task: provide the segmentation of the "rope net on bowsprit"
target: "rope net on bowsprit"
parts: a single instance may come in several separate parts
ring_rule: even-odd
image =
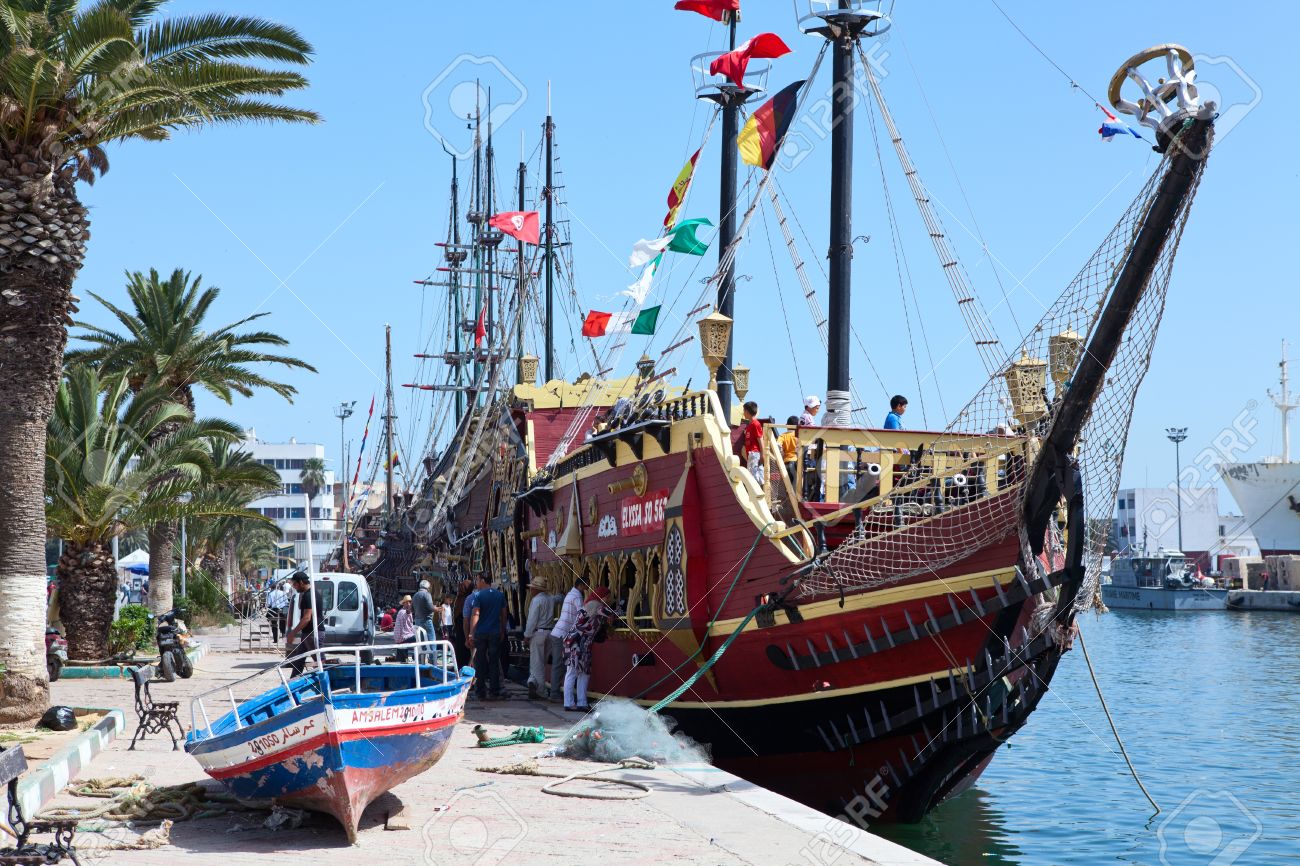
[[[1126,262],[1172,159],[1167,154],[1086,264],[1013,353],[933,443],[919,451],[826,447],[820,463],[840,459],[841,475],[856,467],[858,478],[888,474],[893,487],[884,495],[864,494],[850,534],[803,576],[798,590],[803,596],[824,597],[886,585],[947,567],[993,544],[1013,542],[1019,532],[1022,563],[1041,573],[1061,567],[1064,541],[1056,521],[1050,521],[1042,558],[1031,555],[1023,521],[1025,483],[1055,418],[1055,409],[1078,368],[1117,277]],[[1100,562],[1111,528],[1124,451],[1137,390],[1147,370],[1164,307],[1174,258],[1206,159],[1197,161],[1191,192],[1183,200],[1082,431],[1076,452],[1084,486],[1087,577],[1074,602],[1079,611],[1099,603]]]

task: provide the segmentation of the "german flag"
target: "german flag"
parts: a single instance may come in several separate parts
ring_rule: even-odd
[[[795,114],[798,92],[805,82],[801,80],[788,85],[753,113],[737,136],[737,144],[743,161],[748,164],[770,169]]]

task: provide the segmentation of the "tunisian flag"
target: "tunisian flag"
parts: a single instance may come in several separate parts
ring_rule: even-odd
[[[539,243],[539,212],[502,212],[491,217],[488,222],[489,225],[518,240],[535,245]]]
[[[722,21],[727,13],[734,13],[739,12],[740,0],[680,0],[674,5],[674,9],[684,11],[692,11],[717,21]]]
[[[780,57],[792,51],[775,33],[762,33],[753,37],[733,51],[720,55],[711,62],[709,71],[711,75],[724,75],[738,86],[743,87],[743,77],[749,60],[753,58],[771,59]]]

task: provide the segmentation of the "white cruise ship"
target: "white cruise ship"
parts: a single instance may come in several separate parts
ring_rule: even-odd
[[[1282,417],[1282,455],[1251,463],[1224,463],[1220,468],[1225,484],[1244,514],[1247,523],[1259,544],[1263,557],[1278,554],[1300,554],[1300,462],[1291,461],[1289,445],[1289,415],[1300,403],[1291,403],[1288,374],[1287,343],[1283,341],[1282,359],[1280,363],[1280,394],[1270,394]]]

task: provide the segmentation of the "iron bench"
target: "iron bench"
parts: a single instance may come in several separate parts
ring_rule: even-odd
[[[80,866],[73,843],[76,821],[30,821],[23,815],[18,792],[19,777],[28,767],[21,745],[7,749],[0,748],[0,784],[5,784],[7,791],[7,822],[17,844],[12,847],[0,848],[0,864],[7,866],[42,866],[68,859]],[[39,843],[30,841],[32,834],[53,834],[53,842]]]
[[[154,678],[155,670],[154,665],[145,665],[131,669],[135,695],[135,710],[139,720],[138,727],[128,749],[134,751],[137,741],[147,734],[156,734],[165,730],[172,739],[174,751],[180,748],[175,734],[180,734],[183,740],[184,734],[178,715],[179,702],[157,702],[152,699],[149,688],[150,681]],[[171,723],[176,722],[176,733],[172,734]]]

